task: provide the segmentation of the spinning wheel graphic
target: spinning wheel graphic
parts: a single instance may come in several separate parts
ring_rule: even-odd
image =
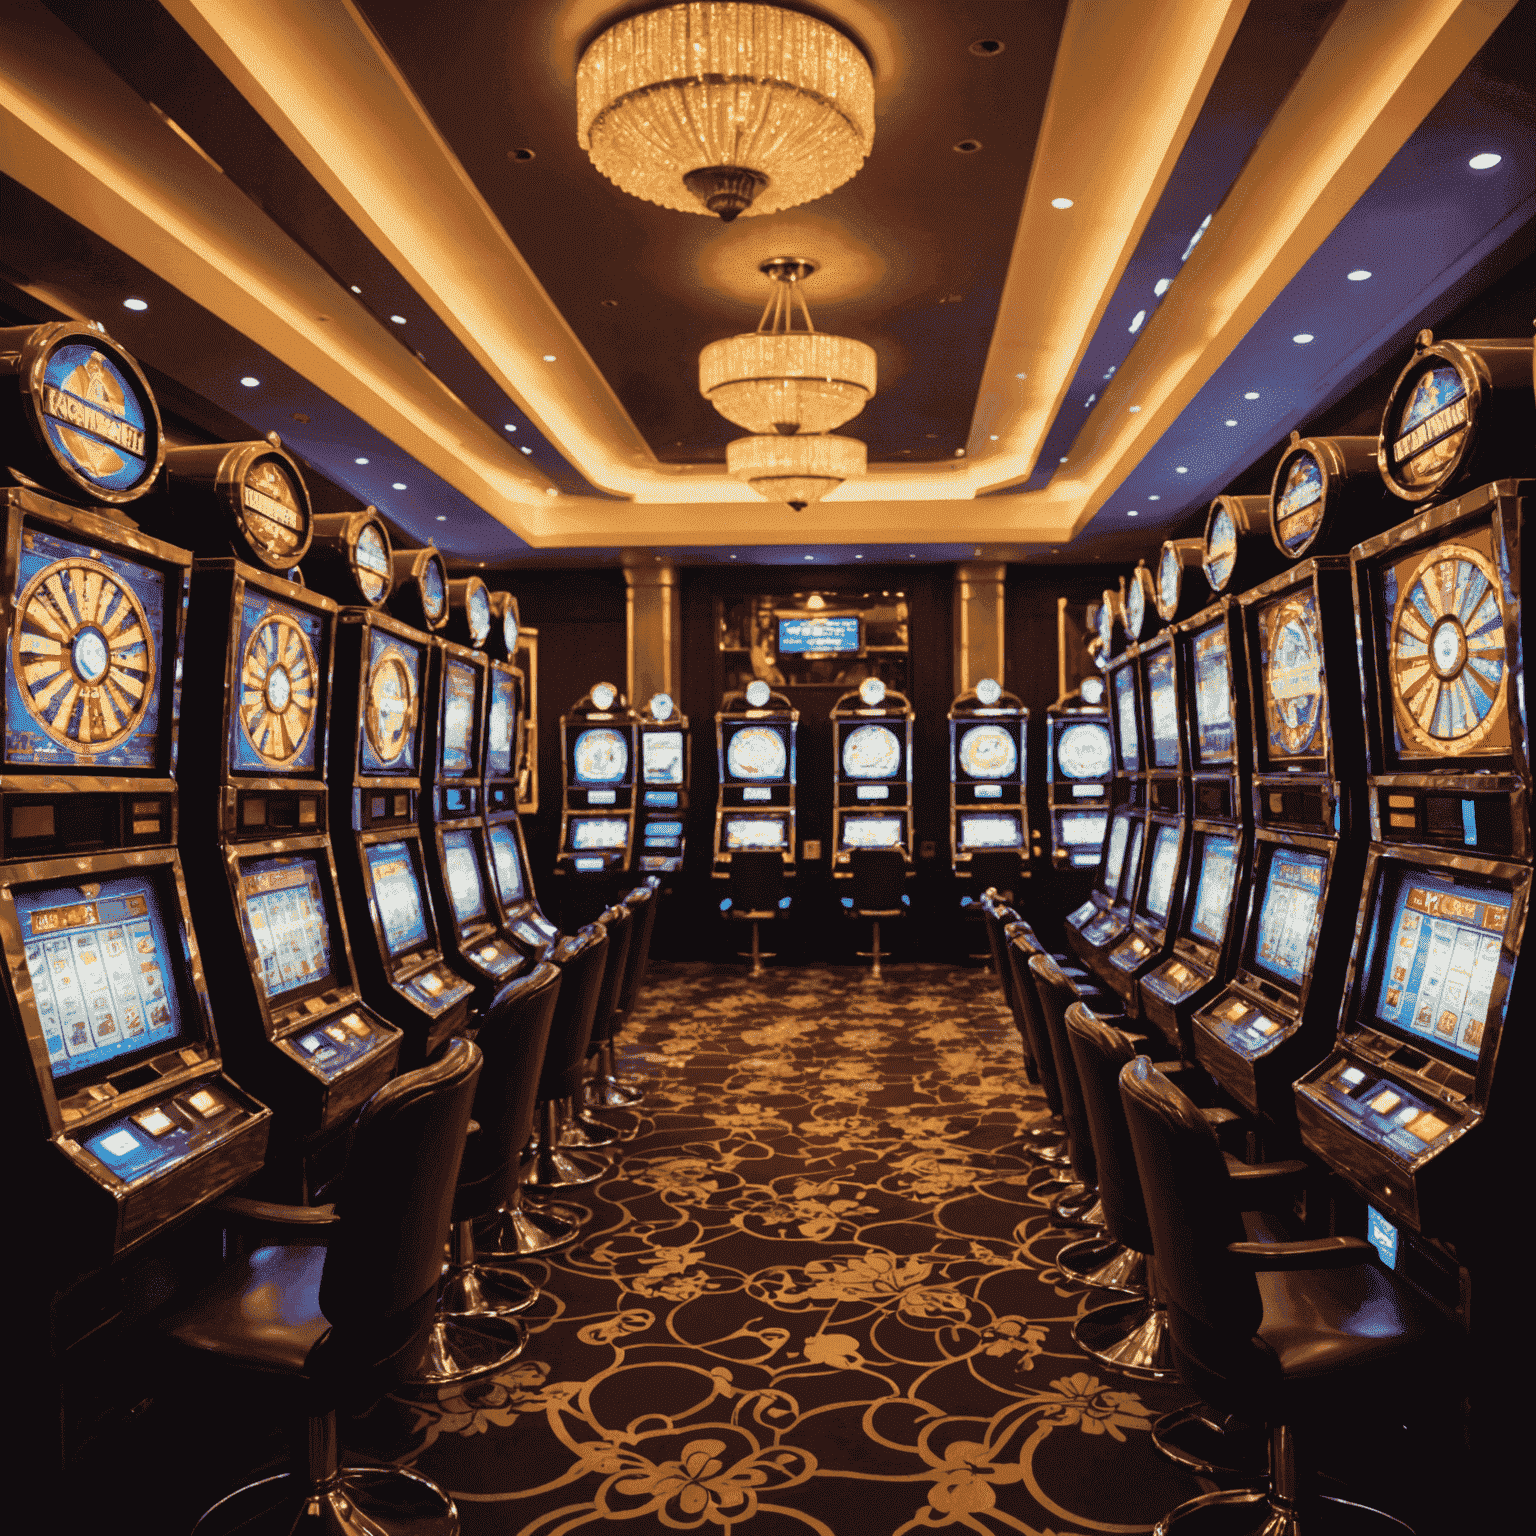
[[[36,574],[17,602],[12,634],[12,658],[21,698],[46,736],[75,752],[94,755],[113,748],[130,736],[141,720],[153,692],[156,675],[154,640],[144,609],[131,589],[104,564],[84,558],[59,561]]]
[[[307,636],[290,616],[272,612],[259,623],[247,644],[241,664],[239,718],[246,737],[262,760],[273,767],[286,767],[305,744],[313,728],[317,704],[315,656]]]
[[[1392,621],[1390,647],[1394,713],[1405,740],[1421,750],[1442,756],[1465,752],[1480,747],[1506,716],[1508,697],[1505,635],[1497,574],[1486,557],[1463,545],[1449,544],[1428,553],[1404,583]]]
[[[390,647],[377,658],[369,673],[365,711],[365,727],[370,744],[381,763],[391,764],[401,755],[410,737],[416,718],[415,684],[411,668],[398,648]]]

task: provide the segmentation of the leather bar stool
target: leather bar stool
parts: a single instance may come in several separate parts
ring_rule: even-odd
[[[526,1333],[513,1317],[538,1299],[539,1289],[515,1271],[483,1262],[476,1245],[474,1223],[501,1210],[518,1192],[522,1151],[532,1132],[538,1083],[562,978],[557,966],[545,962],[513,980],[495,1025],[482,1026],[475,1039],[484,1060],[472,1110],[475,1127],[464,1154],[454,1199],[448,1259],[439,1292],[437,1312],[424,1361],[409,1379],[413,1387],[438,1387],[481,1376],[496,1352],[525,1346]]]
[[[904,916],[908,899],[905,893],[907,864],[903,853],[895,848],[855,848],[850,852],[851,893],[841,899],[850,917],[870,919],[872,926],[872,950],[858,955],[872,959],[871,980],[882,979],[880,936],[881,919]]]
[[[580,1091],[605,967],[609,941],[605,926],[590,923],[576,934],[564,937],[549,958],[561,968],[562,979],[538,1085],[537,1133],[530,1162],[523,1175],[523,1193],[537,1198],[595,1182],[607,1173],[610,1161],[601,1155],[561,1147],[561,1105]],[[569,1224],[568,1207],[558,1217]]]
[[[988,890],[982,898],[982,921],[1000,986],[1019,1035],[1026,1078],[1031,1085],[1039,1085],[1038,1069],[1022,1018],[1018,987],[1008,955],[1009,931],[1021,924],[1016,910],[996,898],[996,891]]]
[[[729,920],[751,922],[751,976],[758,979],[764,972],[763,959],[775,957],[760,950],[760,922],[776,920],[788,906],[789,898],[784,895],[784,865],[781,853],[771,850],[743,850],[732,853],[729,869],[729,894],[721,908]]]
[[[1380,1265],[1371,1245],[1359,1237],[1322,1237],[1293,1242],[1249,1242],[1241,1215],[1265,1180],[1261,1172],[1240,1178],[1199,1108],[1145,1057],[1121,1068],[1119,1085],[1165,1296],[1172,1356],[1181,1381],[1215,1409],[1267,1427],[1270,1442],[1268,1487],[1209,1493],[1180,1505],[1155,1526],[1156,1536],[1326,1536],[1409,1531],[1403,1523],[1378,1510],[1318,1494],[1303,1443],[1321,1425],[1367,1414],[1401,1413],[1401,1403],[1440,1400],[1452,1390],[1463,1361],[1454,1327]]]
[[[203,1289],[159,1321],[162,1333],[203,1360],[290,1384],[303,1427],[295,1440],[295,1470],[248,1485],[213,1505],[196,1525],[196,1536],[284,1536],[297,1531],[379,1536],[398,1530],[452,1536],[460,1527],[450,1495],[426,1478],[404,1469],[344,1466],[339,1456],[338,1411],[364,1409],[399,1382],[420,1360],[433,1322],[442,1258],[482,1057],[475,1044],[455,1038],[431,1062],[386,1084],[360,1109],[334,1206],[298,1207],[231,1198],[218,1207],[232,1224],[288,1239],[259,1245],[230,1259]]]
[[[632,928],[623,975],[620,982],[617,1007],[608,1031],[599,1048],[599,1070],[588,1088],[588,1101],[594,1108],[627,1108],[641,1101],[644,1095],[637,1082],[622,1080],[616,1070],[617,1034],[630,1017],[638,996],[647,961],[660,898],[660,880],[651,876],[624,897],[624,904],[632,911]]]
[[[586,1113],[591,1088],[601,1070],[600,1050],[616,1025],[620,987],[629,956],[635,921],[633,908],[622,901],[606,909],[597,920],[608,936],[608,945],[594,1013],[582,1083],[571,1099],[561,1105],[559,1146],[564,1150],[608,1148],[622,1139],[620,1131]]]
[[[1027,964],[1035,981],[1044,1031],[1056,1073],[1068,1143],[1068,1166],[1072,1180],[1050,1201],[1053,1218],[1065,1225],[1095,1228],[1102,1227],[1103,1215],[1097,1192],[1096,1159],[1076,1069],[1065,1032],[1065,1011],[1075,1002],[1084,1001],[1105,1017],[1117,1011],[1113,997],[1068,976],[1051,956],[1042,953],[1031,956]]]
[[[1043,953],[1025,924],[1013,923],[1005,950],[1013,986],[1013,995],[1020,1008],[1017,1017],[1050,1113],[1048,1123],[1031,1128],[1023,1137],[1024,1150],[1049,1166],[1060,1167],[1068,1163],[1067,1139],[1059,1085],[1041,1012],[1035,978],[1027,965],[1032,955]]]

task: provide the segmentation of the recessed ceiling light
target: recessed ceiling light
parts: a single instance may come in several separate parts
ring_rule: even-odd
[[[1237,419],[1227,418],[1224,424],[1228,427],[1234,427],[1238,425]]]
[[[1084,403],[1084,407],[1085,409],[1092,406],[1095,402],[1097,398],[1096,392],[1091,394]]]
[[[999,440],[999,436],[996,434],[989,435],[989,440],[995,442]]]
[[[350,291],[356,294],[361,294],[363,290],[358,285],[351,285]]]
[[[520,451],[527,455],[531,455],[532,451],[533,451],[531,447],[527,445],[522,445]]]
[[[1348,280],[1355,282],[1361,282],[1369,279],[1373,275],[1368,269],[1358,268],[1349,272],[1347,275]]]
[[[508,158],[517,162],[525,162],[530,161],[536,157],[536,153],[533,149],[522,147],[524,148],[515,148],[508,151]]]
[[[1175,472],[1179,474],[1185,474],[1188,472],[1187,467],[1181,466],[1177,466]]]
[[[1056,209],[1063,210],[1071,208],[1074,204],[1072,199],[1064,197],[1059,197],[1051,200],[1051,206]]]
[[[807,561],[812,561],[814,558],[814,556],[810,554],[806,554],[803,558]]]
[[[359,465],[366,465],[369,463],[369,459],[365,457],[357,457],[354,462]]]
[[[1059,459],[1059,463],[1065,464],[1068,460],[1068,455],[1062,455]]]
[[[861,560],[863,557],[862,553],[856,553],[854,558]]]
[[[147,310],[148,306],[147,301],[134,297],[123,300],[123,307],[136,312]]]
[[[1165,277],[1157,280],[1154,286],[1154,295],[1160,297],[1166,292],[1171,285],[1171,279]]]
[[[962,447],[954,451],[954,456],[964,456],[965,451]]]
[[[1004,51],[1006,45],[1002,40],[990,38],[974,40],[969,46],[969,52],[980,57],[993,57]]]
[[[980,151],[983,146],[980,141],[973,139],[968,139],[957,142],[952,148],[956,153],[969,154]]]
[[[731,554],[729,557],[730,559],[735,560],[739,558],[736,554]]]
[[[1255,400],[1260,398],[1260,393],[1256,391],[1245,392],[1244,398],[1248,400]]]
[[[1019,372],[1014,376],[1019,380],[1023,380],[1027,378],[1027,374],[1023,372]]]
[[[392,483],[392,488],[398,491],[402,491],[408,488],[406,484],[407,483],[397,482]]]
[[[1292,339],[1294,343],[1304,345],[1312,342],[1315,338],[1312,333],[1303,332],[1295,334]]]
[[[557,488],[550,486],[552,487],[546,487],[545,494],[549,496],[558,496],[559,492]]]
[[[1160,501],[1160,494],[1150,494],[1147,499],[1150,501]]]
[[[391,322],[400,325],[407,324],[406,317],[393,313],[390,317]]]
[[[543,360],[547,363],[552,363],[557,360],[556,356],[552,354],[543,354]]]
[[[261,381],[257,378],[252,376],[243,376],[239,382],[246,387],[258,387]]]
[[[1132,335],[1138,332],[1145,320],[1147,311],[1142,309],[1137,311],[1128,328],[1129,331]]]
[[[1129,407],[1128,408],[1128,413],[1133,414],[1139,413],[1142,408],[1140,405],[1134,405]]]
[[[1127,511],[1126,515],[1129,517],[1137,517],[1139,514],[1138,510],[1133,509]]]
[[[447,521],[447,517],[444,515],[438,515],[435,520],[443,524]]]
[[[1472,157],[1468,163],[1470,168],[1477,170],[1491,169],[1501,163],[1502,156],[1496,153],[1486,152]]]
[[[516,425],[509,423],[504,425],[504,430],[510,432],[516,432],[518,429]]]

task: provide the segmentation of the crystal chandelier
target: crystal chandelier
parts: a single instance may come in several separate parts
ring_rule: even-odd
[[[791,436],[750,436],[727,443],[727,467],[730,474],[745,481],[768,500],[783,500],[796,510],[802,510],[847,479],[866,472],[866,446],[861,440],[825,434],[799,434]]]
[[[688,2],[629,17],[606,29],[585,51],[577,68],[578,140],[600,172],[631,194],[676,210],[715,214],[728,222],[744,212],[772,213],[818,198],[856,175],[872,144],[874,87],[869,63],[849,39],[821,20],[762,4]]]
[[[815,263],[781,256],[765,262],[759,268],[775,284],[756,331],[710,343],[700,354],[700,390],[722,416],[749,431],[761,434],[821,433],[833,430],[855,417],[876,390],[876,357],[873,349],[861,341],[816,332],[798,284],[815,270]],[[794,300],[798,300],[806,330],[792,331]]]

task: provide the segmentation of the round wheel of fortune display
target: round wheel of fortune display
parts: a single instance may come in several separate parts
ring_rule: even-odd
[[[1272,748],[1289,757],[1312,755],[1321,751],[1320,735],[1324,704],[1321,649],[1318,636],[1315,600],[1309,591],[1288,597],[1266,614],[1265,650],[1267,655],[1264,705]]]
[[[417,701],[413,670],[398,646],[389,646],[375,659],[367,680],[365,707],[365,729],[372,749],[381,763],[388,765],[398,760],[409,741],[415,724]]]
[[[239,716],[242,729],[253,750],[270,768],[285,768],[304,747],[314,727],[318,699],[316,658],[309,639],[291,616],[274,611],[265,616],[252,632],[241,660]]]
[[[1498,574],[1484,555],[1466,545],[1450,543],[1428,551],[1402,584],[1390,630],[1390,672],[1393,709],[1399,732],[1408,748],[1434,756],[1452,756],[1508,745],[1508,672],[1504,614],[1500,603]]]
[[[37,573],[20,594],[12,624],[12,664],[22,701],[39,728],[53,741],[77,753],[95,756],[122,743],[138,725],[155,691],[157,664],[152,630],[139,598],[106,564],[86,557],[58,561]]]

